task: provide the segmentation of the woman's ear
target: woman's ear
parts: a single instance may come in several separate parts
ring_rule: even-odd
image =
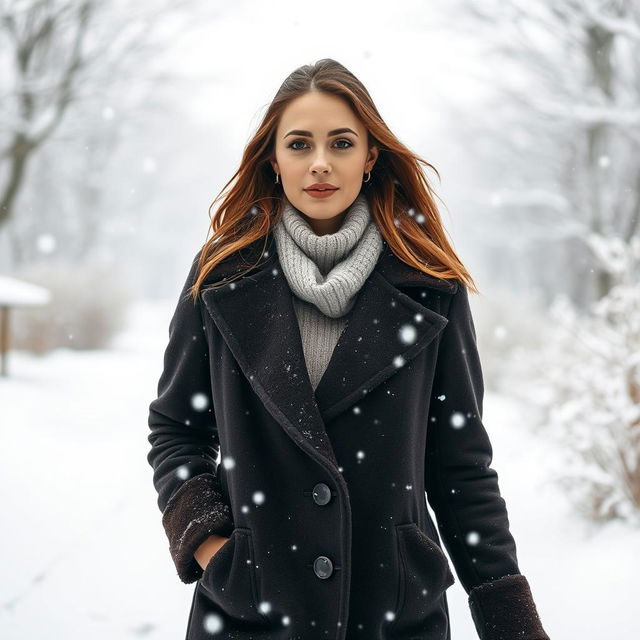
[[[372,145],[369,149],[368,157],[367,158],[367,162],[365,166],[365,172],[368,172],[372,170],[374,165],[377,160],[379,154],[379,150],[376,145]]]

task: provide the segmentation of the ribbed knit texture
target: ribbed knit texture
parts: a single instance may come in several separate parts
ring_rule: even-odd
[[[282,218],[274,227],[274,237],[281,266],[293,293],[293,302],[300,330],[306,363],[312,385],[315,390],[328,364],[341,333],[344,329],[360,288],[373,270],[383,248],[383,239],[370,213],[368,202],[364,194],[359,194],[350,207],[339,230],[333,234],[317,235],[297,209],[284,197],[285,204]]]

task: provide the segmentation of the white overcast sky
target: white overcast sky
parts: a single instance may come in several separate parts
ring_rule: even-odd
[[[227,133],[242,147],[256,126],[264,110],[285,77],[298,66],[326,57],[334,58],[346,66],[364,82],[389,126],[408,146],[426,136],[439,145],[447,141],[442,138],[443,115],[450,103],[468,104],[478,100],[484,86],[471,78],[471,74],[478,63],[478,44],[442,28],[442,19],[448,19],[446,2],[362,0],[308,4],[290,0],[272,3],[245,1],[218,4],[222,9],[208,9],[211,18],[202,20],[201,27],[175,39],[165,62],[176,72],[201,79],[201,88],[188,98],[185,105],[193,115],[204,123],[223,122]]]

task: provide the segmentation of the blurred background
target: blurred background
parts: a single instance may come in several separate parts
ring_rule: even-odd
[[[184,637],[193,587],[180,583],[170,557],[148,463],[147,408],[155,396],[171,316],[194,255],[207,238],[210,204],[237,168],[244,147],[282,81],[294,68],[327,56],[338,60],[363,80],[388,125],[402,141],[439,170],[428,175],[442,202],[442,215],[457,250],[476,280],[482,295],[471,297],[486,385],[484,415],[523,573],[528,577],[543,624],[553,640],[639,637],[636,607],[640,513],[640,5],[637,0],[419,0],[329,2],[308,6],[294,1],[112,0],[1,0],[0,5],[0,293],[3,363],[0,381],[0,500],[4,508],[0,533],[0,637],[12,640],[145,638],[166,640]],[[460,581],[448,591],[453,640],[477,638]]]

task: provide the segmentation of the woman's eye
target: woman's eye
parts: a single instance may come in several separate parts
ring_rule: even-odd
[[[296,140],[287,146],[294,150],[301,150],[305,147],[293,147],[298,143],[303,145],[307,144],[302,140]],[[341,142],[346,142],[348,146],[339,146],[336,148],[343,149],[348,149],[354,145],[347,139],[341,139],[336,141],[336,145]]]

